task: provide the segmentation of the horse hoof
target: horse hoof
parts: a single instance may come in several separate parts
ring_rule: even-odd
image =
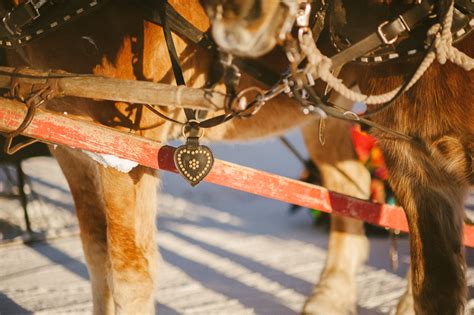
[[[331,300],[319,295],[311,298],[307,300],[305,304],[303,309],[302,314],[307,315],[355,315],[356,313],[354,305],[350,305],[339,300]]]

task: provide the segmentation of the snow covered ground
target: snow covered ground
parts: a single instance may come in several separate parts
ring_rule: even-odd
[[[163,260],[159,267],[160,275],[156,297],[157,311],[161,314],[297,314],[318,278],[325,259],[327,238],[325,231],[314,227],[306,211],[301,211],[294,216],[289,215],[287,204],[204,183],[193,189],[175,174],[163,174],[159,201],[158,242]],[[0,245],[0,314],[90,314],[91,302],[87,271],[80,244],[71,196],[55,161],[49,158],[36,158],[23,163],[34,191],[29,204],[33,225],[37,229],[48,227],[50,241],[28,245],[17,242]],[[388,254],[389,240],[383,237],[371,238],[371,252],[368,264],[359,272],[359,314],[391,314],[405,285],[404,276],[408,266],[408,247],[406,238],[399,239],[400,268],[395,272],[391,271]],[[211,145],[218,158],[296,178],[301,170],[301,165],[276,139],[261,143],[245,145]],[[0,238],[11,239],[20,234],[23,223],[21,208],[17,200],[0,198]],[[468,273],[471,297],[474,292],[474,250],[469,250],[467,254],[469,268]],[[294,132],[291,137],[301,149],[302,143],[298,134]],[[474,314],[474,298],[469,303],[468,314]],[[3,179],[0,191],[7,191],[12,188],[5,185]],[[467,206],[473,208],[474,198],[470,197]]]

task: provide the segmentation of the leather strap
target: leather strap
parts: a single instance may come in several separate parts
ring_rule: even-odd
[[[185,82],[179,60],[172,37],[171,30],[167,18],[167,11],[170,6],[166,0],[159,0],[158,5],[156,8],[159,13],[160,19],[172,65],[172,67],[176,82],[179,85],[185,85]],[[188,108],[184,108],[187,121],[184,125],[186,125],[190,128],[191,136],[193,137],[199,132],[199,128],[210,128],[216,126],[232,119],[238,115],[234,113],[230,114],[225,114],[208,119],[204,121],[198,121],[196,117],[196,111]],[[161,117],[168,120],[182,124],[181,122],[172,119],[152,108],[148,107],[150,109]],[[175,18],[177,13],[175,12]]]
[[[357,58],[355,61],[364,64],[376,64],[402,58],[408,58],[412,56],[417,55],[426,51],[425,41],[427,29],[431,26],[430,19],[428,20],[418,27],[408,36],[397,42],[396,47],[387,46],[381,47],[363,56]],[[453,21],[451,31],[453,35],[453,43],[456,43],[464,39],[474,28],[474,1],[468,0],[456,0],[455,5]]]
[[[433,6],[428,3],[428,1],[422,1],[420,5],[415,5],[410,9],[393,20],[387,23],[382,23],[379,27],[377,31],[369,35],[363,39],[345,49],[332,57],[333,68],[337,69],[345,64],[382,46],[393,44],[399,37],[409,33],[420,23],[432,14]]]
[[[181,15],[167,2],[164,4],[166,7],[166,15],[167,23],[170,29],[177,34],[206,49],[210,49],[216,47],[216,46],[211,37],[209,31],[203,32],[190,23]],[[233,61],[236,66],[241,70],[261,82],[268,86],[273,86],[280,79],[280,75],[276,73],[261,63],[251,59],[235,57]],[[162,19],[155,0],[144,0],[143,6],[145,19],[155,24],[162,25]]]
[[[4,17],[0,26],[0,37],[2,38],[16,35],[21,34],[22,28],[40,16],[39,9],[45,5],[48,1],[36,1],[30,0],[20,5],[9,12]]]
[[[215,46],[209,35],[209,32],[202,32],[198,29],[181,15],[166,1],[158,1],[161,2],[159,6],[165,6],[166,18],[166,23],[172,31],[180,36],[185,38],[196,44],[199,44],[201,47],[210,49]],[[156,0],[144,0],[143,3],[144,8],[143,12],[146,20],[162,26],[163,17],[161,10],[157,10]]]
[[[105,4],[109,0],[70,0],[66,1],[44,0],[30,0],[8,12],[0,23],[0,47],[11,48],[19,47],[27,44],[33,40],[38,38],[83,15]],[[167,23],[170,29],[177,34],[206,49],[214,48],[215,46],[208,32],[202,32],[184,18],[170,5],[166,1],[166,17]],[[246,59],[236,58],[234,61],[239,68],[261,82],[268,86],[274,85],[279,80],[280,75],[266,67],[257,61]],[[156,24],[162,25],[162,18],[156,0],[133,0],[139,5],[143,7],[142,11],[146,19]]]
[[[27,44],[33,40],[41,37],[65,24],[75,20],[79,17],[91,12],[107,2],[109,0],[70,0],[66,1],[52,0],[30,0],[10,10],[0,21],[0,47],[7,48],[16,48]]]
[[[175,79],[177,85],[186,85],[182,70],[179,62],[179,58],[176,51],[169,24],[168,23],[168,14],[167,12],[170,7],[167,0],[160,0],[158,4],[158,11],[168,51],[170,58]],[[188,122],[196,120],[196,111],[188,108],[183,108]]]
[[[455,8],[459,10],[461,12],[466,15],[473,16],[474,14],[474,1],[470,0],[455,0]]]

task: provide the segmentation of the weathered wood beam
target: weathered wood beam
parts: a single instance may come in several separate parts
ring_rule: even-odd
[[[163,106],[209,110],[214,111],[223,108],[224,100],[224,96],[222,93],[182,86],[177,87],[172,85],[143,81],[127,80],[96,76],[92,75],[77,75],[68,73],[46,72],[30,69],[23,69],[19,70],[11,67],[0,67],[0,88],[7,88],[11,86],[13,75],[16,75],[15,79],[26,84],[46,84],[48,76],[57,80],[60,91],[64,96],[72,96],[86,98],[119,101],[130,103],[162,105]]]
[[[407,232],[409,228],[402,208],[383,204],[377,204],[332,192],[322,187],[219,160],[216,160],[212,170],[204,181],[297,205],[326,212],[354,218],[373,224]],[[90,151],[110,154],[137,162],[142,165],[156,169],[160,169],[176,173],[173,158],[174,148],[151,140],[118,131],[114,129],[84,121],[73,119],[69,116],[39,110],[29,127],[25,130],[24,135],[39,139],[43,141]],[[12,131],[21,123],[26,112],[25,106],[18,102],[0,98],[0,131]],[[467,246],[474,247],[474,227],[465,225],[464,234],[464,241]]]

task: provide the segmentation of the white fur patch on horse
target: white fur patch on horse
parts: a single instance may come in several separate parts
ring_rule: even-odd
[[[85,154],[98,163],[105,167],[111,167],[121,172],[126,173],[130,172],[130,171],[139,164],[136,162],[120,158],[113,155],[107,154],[101,154],[88,151],[82,150]]]

